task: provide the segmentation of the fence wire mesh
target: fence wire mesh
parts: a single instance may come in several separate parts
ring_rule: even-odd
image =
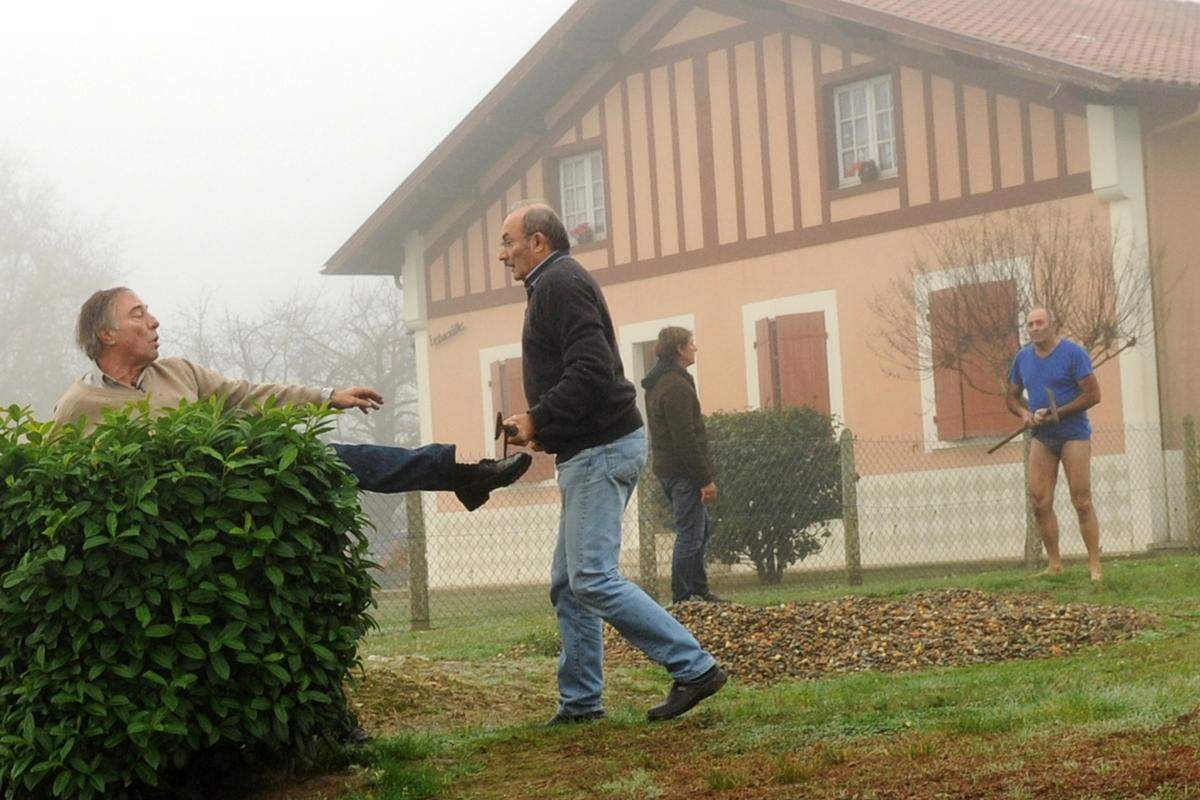
[[[844,430],[839,440],[713,442],[720,496],[712,512],[717,523],[708,549],[710,582],[716,593],[780,579],[855,583],[865,574],[895,570],[947,574],[992,565],[1039,565],[1043,551],[1026,492],[1028,443],[1019,438],[992,456],[979,444],[956,445],[922,441],[859,439]],[[370,540],[379,584],[377,617],[382,633],[483,622],[518,613],[549,613],[548,575],[559,524],[559,495],[552,480],[520,483],[495,493],[483,508],[468,514],[450,494],[362,495],[363,507],[375,526]],[[1104,555],[1145,553],[1160,547],[1196,545],[1200,520],[1195,447],[1164,451],[1159,430],[1098,430],[1092,438],[1091,494],[1100,522]],[[662,490],[647,468],[625,513],[620,570],[662,602],[668,602],[674,532]],[[1070,558],[1086,554],[1067,482],[1060,470],[1055,500],[1063,556]]]

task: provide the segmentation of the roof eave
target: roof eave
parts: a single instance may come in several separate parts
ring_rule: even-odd
[[[941,28],[876,9],[864,7],[849,0],[781,0],[783,4],[878,30],[901,39],[907,39],[975,57],[1041,82],[1055,82],[1070,88],[1088,102],[1133,102],[1146,95],[1200,98],[1200,88],[1157,82],[1131,82],[1109,74]],[[393,242],[418,225],[420,221],[409,223],[394,216],[417,194],[423,192],[437,169],[474,133],[496,122],[495,117],[503,113],[505,99],[538,67],[546,53],[565,38],[595,8],[602,5],[601,0],[576,0],[569,10],[390,195],[325,263],[322,275],[391,275],[393,270],[373,255],[381,232],[388,230],[387,240]]]

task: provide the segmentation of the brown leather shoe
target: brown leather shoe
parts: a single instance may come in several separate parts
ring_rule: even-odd
[[[675,681],[663,703],[649,710],[646,717],[651,722],[673,719],[685,713],[706,698],[714,694],[724,686],[727,680],[727,675],[718,665],[714,666],[696,680],[687,682]]]

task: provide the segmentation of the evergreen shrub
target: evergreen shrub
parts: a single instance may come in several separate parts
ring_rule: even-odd
[[[330,427],[330,411],[269,406],[255,416],[233,416],[216,403],[200,403],[151,417],[144,407],[109,413],[90,434],[72,426],[55,433],[16,407],[0,412],[0,788],[6,798],[136,797],[154,786],[170,794],[169,782],[207,752],[229,747],[304,755],[322,733],[337,729],[345,711],[341,685],[358,660],[357,643],[371,625],[372,584],[355,479],[317,435]]]
[[[832,418],[809,408],[784,407],[738,412],[715,412],[705,419],[717,473],[718,499],[713,511],[715,526],[708,549],[708,558],[728,564],[752,563],[762,583],[779,583],[786,568],[816,553],[831,534],[830,522],[842,517],[840,449],[835,438]]]

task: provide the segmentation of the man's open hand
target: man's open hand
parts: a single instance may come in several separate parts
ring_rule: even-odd
[[[330,398],[330,406],[336,409],[343,409],[358,408],[365,414],[370,411],[379,409],[383,403],[383,398],[378,392],[371,388],[367,387],[354,386],[334,391]]]
[[[526,446],[536,451],[541,449],[534,438],[535,432],[534,424],[531,415],[527,413],[510,416],[502,422],[506,426],[514,426],[517,430],[516,435],[509,434],[508,439],[509,443],[519,446]]]

